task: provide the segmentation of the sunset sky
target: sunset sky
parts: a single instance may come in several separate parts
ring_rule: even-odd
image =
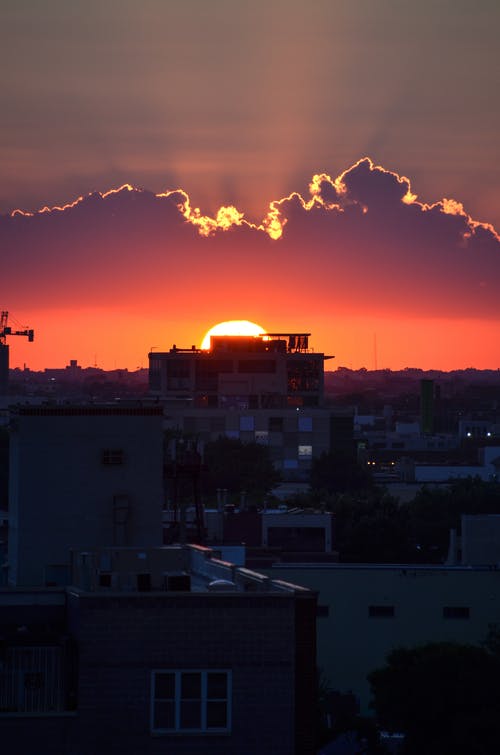
[[[0,5],[0,307],[36,331],[34,344],[21,337],[9,339],[12,366],[58,367],[72,359],[106,368],[146,366],[149,348],[198,345],[211,325],[224,320],[248,319],[271,331],[311,331],[313,348],[337,356],[327,367],[499,368],[500,364],[500,7],[498,0],[356,0],[182,0],[86,0],[3,0]]]

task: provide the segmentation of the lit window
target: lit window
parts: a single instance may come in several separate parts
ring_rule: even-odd
[[[109,449],[103,449],[102,456],[102,463],[105,465],[122,465],[124,462],[124,453],[123,449]]]
[[[268,436],[268,431],[256,431],[255,434],[255,442],[266,445],[268,444],[269,437]]]
[[[298,419],[298,430],[301,432],[312,432],[312,417],[304,416],[300,415]]]
[[[311,458],[312,456],[312,445],[299,445],[298,448],[298,457],[303,459],[306,458]]]
[[[151,732],[158,733],[184,732],[188,733],[227,732],[231,730],[231,672],[218,670],[202,671],[184,670],[186,671],[152,671],[151,690]]]
[[[240,419],[240,430],[243,431],[253,431],[254,429],[254,417],[252,416],[241,416]]]

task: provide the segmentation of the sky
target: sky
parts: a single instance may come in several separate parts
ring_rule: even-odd
[[[326,368],[498,368],[500,364],[500,97],[500,6],[496,0],[254,0],[251,4],[233,0],[88,0],[83,4],[60,0],[0,0],[0,305],[20,324],[35,328],[35,341],[10,337],[11,366],[58,367],[73,359],[107,369],[146,366],[149,350],[199,344],[208,328],[223,320],[249,319],[269,331],[308,331],[314,348],[336,357]]]

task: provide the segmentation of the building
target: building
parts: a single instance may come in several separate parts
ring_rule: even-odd
[[[96,548],[72,553],[72,586],[37,590],[15,589],[0,591],[0,632],[3,638],[0,671],[0,724],[4,751],[27,755],[40,749],[62,755],[126,755],[172,753],[176,755],[235,755],[314,755],[314,738],[316,685],[315,629],[316,597],[313,592],[218,560],[210,549],[194,546],[153,548]]]
[[[162,544],[163,472],[163,415],[161,406],[126,405],[60,405],[20,406],[12,410],[10,425],[10,458],[8,568],[8,583],[17,586],[44,586],[69,584],[69,548],[111,545],[140,545],[144,547]]]
[[[212,336],[210,350],[177,348],[175,344],[169,352],[150,352],[149,357],[149,392],[164,404],[166,427],[180,429],[184,434],[206,442],[224,435],[246,442],[257,442],[269,446],[271,458],[285,480],[307,480],[313,458],[330,449],[332,432],[331,413],[324,405],[324,361],[330,357],[310,349],[308,333],[271,333],[258,336]]]
[[[318,593],[318,665],[334,691],[341,694],[354,693],[358,699],[362,714],[370,716],[370,689],[366,678],[368,673],[385,665],[386,656],[393,648],[445,641],[478,644],[484,642],[492,625],[500,626],[500,570],[490,565],[482,566],[348,564],[286,564],[282,563],[265,570],[273,579],[282,579],[306,586]],[[467,553],[474,552],[470,540],[474,532],[470,526]],[[490,552],[498,555],[499,550],[490,548]]]
[[[196,408],[251,409],[282,409],[288,407],[315,407],[323,404],[324,384],[324,360],[330,358],[309,348],[309,333],[270,333],[257,336],[212,336],[210,349],[180,349],[174,345],[169,352],[150,352],[149,357],[150,390],[152,394],[168,399],[180,400],[185,399],[191,400]]]

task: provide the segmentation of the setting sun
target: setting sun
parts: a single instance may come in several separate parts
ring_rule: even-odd
[[[227,335],[256,336],[266,332],[260,325],[247,320],[232,320],[219,323],[212,327],[205,335],[200,348],[206,350],[210,349],[210,337],[213,335]]]

